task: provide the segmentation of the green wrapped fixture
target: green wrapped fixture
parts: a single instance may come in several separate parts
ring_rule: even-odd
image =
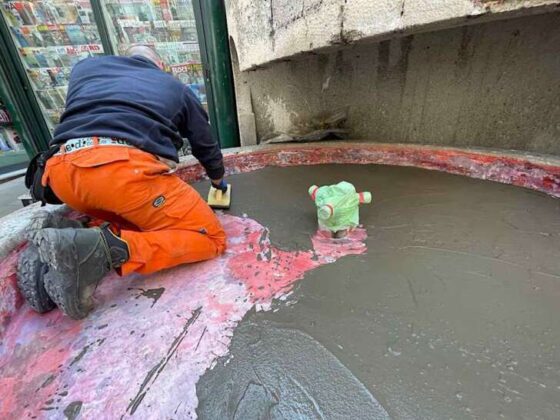
[[[311,186],[308,191],[310,196],[315,203],[317,207],[318,224],[320,229],[330,231],[333,237],[344,237],[348,231],[359,225],[359,205],[365,203],[371,203],[372,197],[371,192],[362,192],[358,193],[352,183],[343,181],[334,185],[319,187],[315,185]]]

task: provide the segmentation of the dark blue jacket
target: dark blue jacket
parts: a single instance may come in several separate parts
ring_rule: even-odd
[[[69,139],[94,136],[119,138],[124,139],[144,151],[178,162],[177,150],[183,146],[182,137],[186,137],[190,142],[193,154],[205,168],[211,179],[219,179],[224,173],[222,155],[217,141],[212,138],[206,112],[190,89],[171,76],[162,71],[151,61],[139,56],[128,57],[105,56],[85,59],[77,64],[72,71],[66,101],[66,108],[56,129],[51,144],[60,144]]]

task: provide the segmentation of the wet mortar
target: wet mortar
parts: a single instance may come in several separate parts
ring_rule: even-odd
[[[198,413],[201,418],[361,417],[430,418],[555,418],[560,410],[560,324],[560,201],[532,191],[501,184],[413,168],[367,165],[323,165],[310,167],[272,168],[228,178],[233,183],[232,215],[246,214],[268,228],[274,244],[288,250],[310,249],[310,238],[317,228],[314,207],[306,192],[311,184],[323,185],[345,180],[373,194],[374,204],[361,207],[361,221],[368,231],[367,254],[345,258],[307,273],[287,302],[277,302],[269,312],[250,312],[235,330],[229,356],[223,358],[201,378],[196,389],[199,400]],[[195,186],[204,196],[207,192],[207,182]]]

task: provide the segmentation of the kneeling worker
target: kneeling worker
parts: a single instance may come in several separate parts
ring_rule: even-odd
[[[148,274],[173,266],[214,258],[225,251],[226,235],[217,217],[196,191],[171,172],[178,161],[177,150],[183,146],[183,137],[188,138],[194,155],[202,164],[215,187],[225,190],[223,160],[219,145],[212,138],[206,112],[190,89],[163,71],[163,63],[157,53],[147,46],[130,47],[126,57],[109,56],[85,59],[75,66],[71,75],[67,96],[66,108],[56,129],[51,145],[60,145],[60,150],[48,160],[43,179],[63,202],[76,210],[111,223],[97,228],[80,228],[45,225],[33,234],[32,240],[45,267],[41,272],[41,278],[48,296],[61,310],[74,319],[84,318],[93,307],[93,293],[103,277],[114,268],[122,276],[133,272]]]

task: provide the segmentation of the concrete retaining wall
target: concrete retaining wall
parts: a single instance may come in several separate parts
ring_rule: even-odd
[[[367,41],[376,41],[391,38],[398,34],[410,34],[515,16],[546,12],[554,9],[560,4],[559,0],[303,0],[299,1],[287,0],[226,0],[229,31],[238,49],[241,71],[298,54],[339,45]]]
[[[237,71],[236,77],[239,111],[247,121],[254,115],[257,138],[261,140],[273,132],[293,132],[319,114],[347,108],[350,137],[382,142],[432,144],[465,147],[476,146],[554,154],[560,154],[560,12],[555,12],[400,37],[376,43],[358,44],[304,54],[249,71]],[[234,49],[234,66],[239,70],[255,62],[238,37],[231,42]],[[241,125],[244,144],[255,142],[250,122]],[[248,16],[236,16],[237,22]],[[252,14],[257,21],[263,17]],[[247,23],[247,30],[255,29]]]

